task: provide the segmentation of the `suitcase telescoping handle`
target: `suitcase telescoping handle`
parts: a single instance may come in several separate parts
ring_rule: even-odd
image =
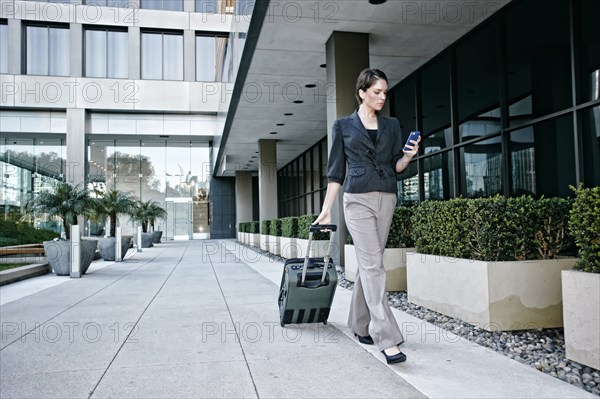
[[[306,274],[308,266],[313,235],[314,231],[319,231],[326,230],[330,232],[330,240],[328,244],[328,248],[327,253],[324,259],[324,265],[321,283],[324,283],[327,272],[331,254],[333,246],[334,237],[334,233],[337,229],[337,225],[327,224],[317,224],[309,226],[309,235],[307,251],[305,256],[302,274],[301,285],[304,285],[305,281]]]

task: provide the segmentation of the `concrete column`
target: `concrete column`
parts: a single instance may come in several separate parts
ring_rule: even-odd
[[[137,80],[141,78],[141,44],[140,27],[129,27],[129,32],[128,36],[129,40],[129,79],[133,80]]]
[[[327,83],[334,88],[332,101],[327,101],[328,148],[330,152],[332,140],[332,124],[336,119],[352,114],[358,107],[354,92],[357,78],[362,70],[369,67],[369,38],[367,33],[333,32],[326,44],[326,71]],[[343,264],[344,253],[343,248],[348,234],[345,224],[343,213],[343,194],[341,189],[337,200],[332,209],[332,223],[337,224],[339,232],[336,236],[336,247],[340,249],[338,260],[334,254],[334,260]]]
[[[185,30],[183,35],[184,57],[184,81],[192,82],[196,80],[196,64],[195,60],[196,56],[195,35],[195,31],[189,30]]]
[[[67,108],[67,124],[66,145],[67,149],[66,168],[66,181],[75,185],[83,183],[85,178],[85,155],[86,151],[85,138],[85,109],[77,108]]]
[[[259,217],[260,221],[265,220],[269,220],[277,218],[278,201],[277,200],[277,168],[276,145],[276,140],[261,139],[259,142],[259,191]]]
[[[16,75],[22,74],[23,70],[26,66],[22,66],[22,59],[21,55],[22,45],[22,29],[21,20],[15,19],[8,19],[8,55],[9,59],[8,66],[8,73]]]
[[[82,25],[77,23],[70,23],[70,76],[73,77],[78,78],[83,76],[83,32]]]
[[[252,172],[236,171],[235,178],[235,187],[236,209],[236,232],[237,230],[237,224],[248,221],[252,221],[253,208],[252,197]]]

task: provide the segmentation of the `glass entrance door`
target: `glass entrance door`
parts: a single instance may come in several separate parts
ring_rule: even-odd
[[[167,226],[167,239],[180,240],[188,240],[193,239],[193,230],[192,232],[193,224],[193,219],[192,198],[175,198],[166,200],[166,208],[168,215],[166,224]]]

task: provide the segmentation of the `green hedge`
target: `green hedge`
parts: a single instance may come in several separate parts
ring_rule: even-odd
[[[558,198],[544,198],[536,200],[529,196],[508,198],[499,195],[491,198],[468,199],[458,198],[445,201],[425,201],[416,208],[412,220],[416,251],[428,254],[488,261],[507,261],[537,259],[551,259],[568,246],[571,239],[566,230],[568,214],[571,204],[569,200]]]
[[[302,239],[308,239],[309,235],[309,230],[310,226],[316,219],[319,216],[312,214],[303,215],[298,218],[298,234],[297,238]],[[313,235],[313,240],[329,240],[329,233],[317,231]]]
[[[600,273],[600,187],[589,188],[585,189],[581,184],[577,189],[570,187],[575,191],[576,197],[572,208],[570,212],[568,226],[571,233],[578,248],[579,261],[574,269],[594,273]]]
[[[281,236],[289,238],[297,238],[298,232],[298,217],[286,217],[281,219]]]
[[[238,225],[238,231],[243,233],[247,232],[247,223],[245,222],[240,222]]]
[[[0,246],[6,246],[41,243],[44,241],[49,241],[60,236],[60,234],[49,230],[39,229],[35,228],[24,222],[20,223],[15,221],[9,221],[0,220]]]
[[[282,223],[280,219],[272,219],[270,223],[270,235],[277,236],[281,236],[282,234]]]
[[[386,245],[386,248],[409,248],[414,247],[413,231],[412,224],[412,216],[415,210],[415,206],[406,207],[403,206],[395,208],[391,226]],[[352,237],[349,233],[347,240],[347,244],[353,244]]]
[[[271,221],[269,220],[263,220],[261,223],[261,234],[266,235],[270,235],[270,225]]]
[[[260,222],[258,221],[253,221],[251,222],[247,222],[248,224],[248,233],[257,234],[261,233],[260,232],[259,230],[260,224]]]

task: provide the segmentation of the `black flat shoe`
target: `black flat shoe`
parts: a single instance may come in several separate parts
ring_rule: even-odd
[[[361,336],[355,333],[355,337],[357,337],[360,343],[369,345],[373,345],[375,343],[370,335],[365,336]]]
[[[407,359],[406,355],[401,352],[397,354],[393,355],[388,355],[384,352],[386,351],[381,351],[384,355],[388,364],[391,364],[403,362]]]

